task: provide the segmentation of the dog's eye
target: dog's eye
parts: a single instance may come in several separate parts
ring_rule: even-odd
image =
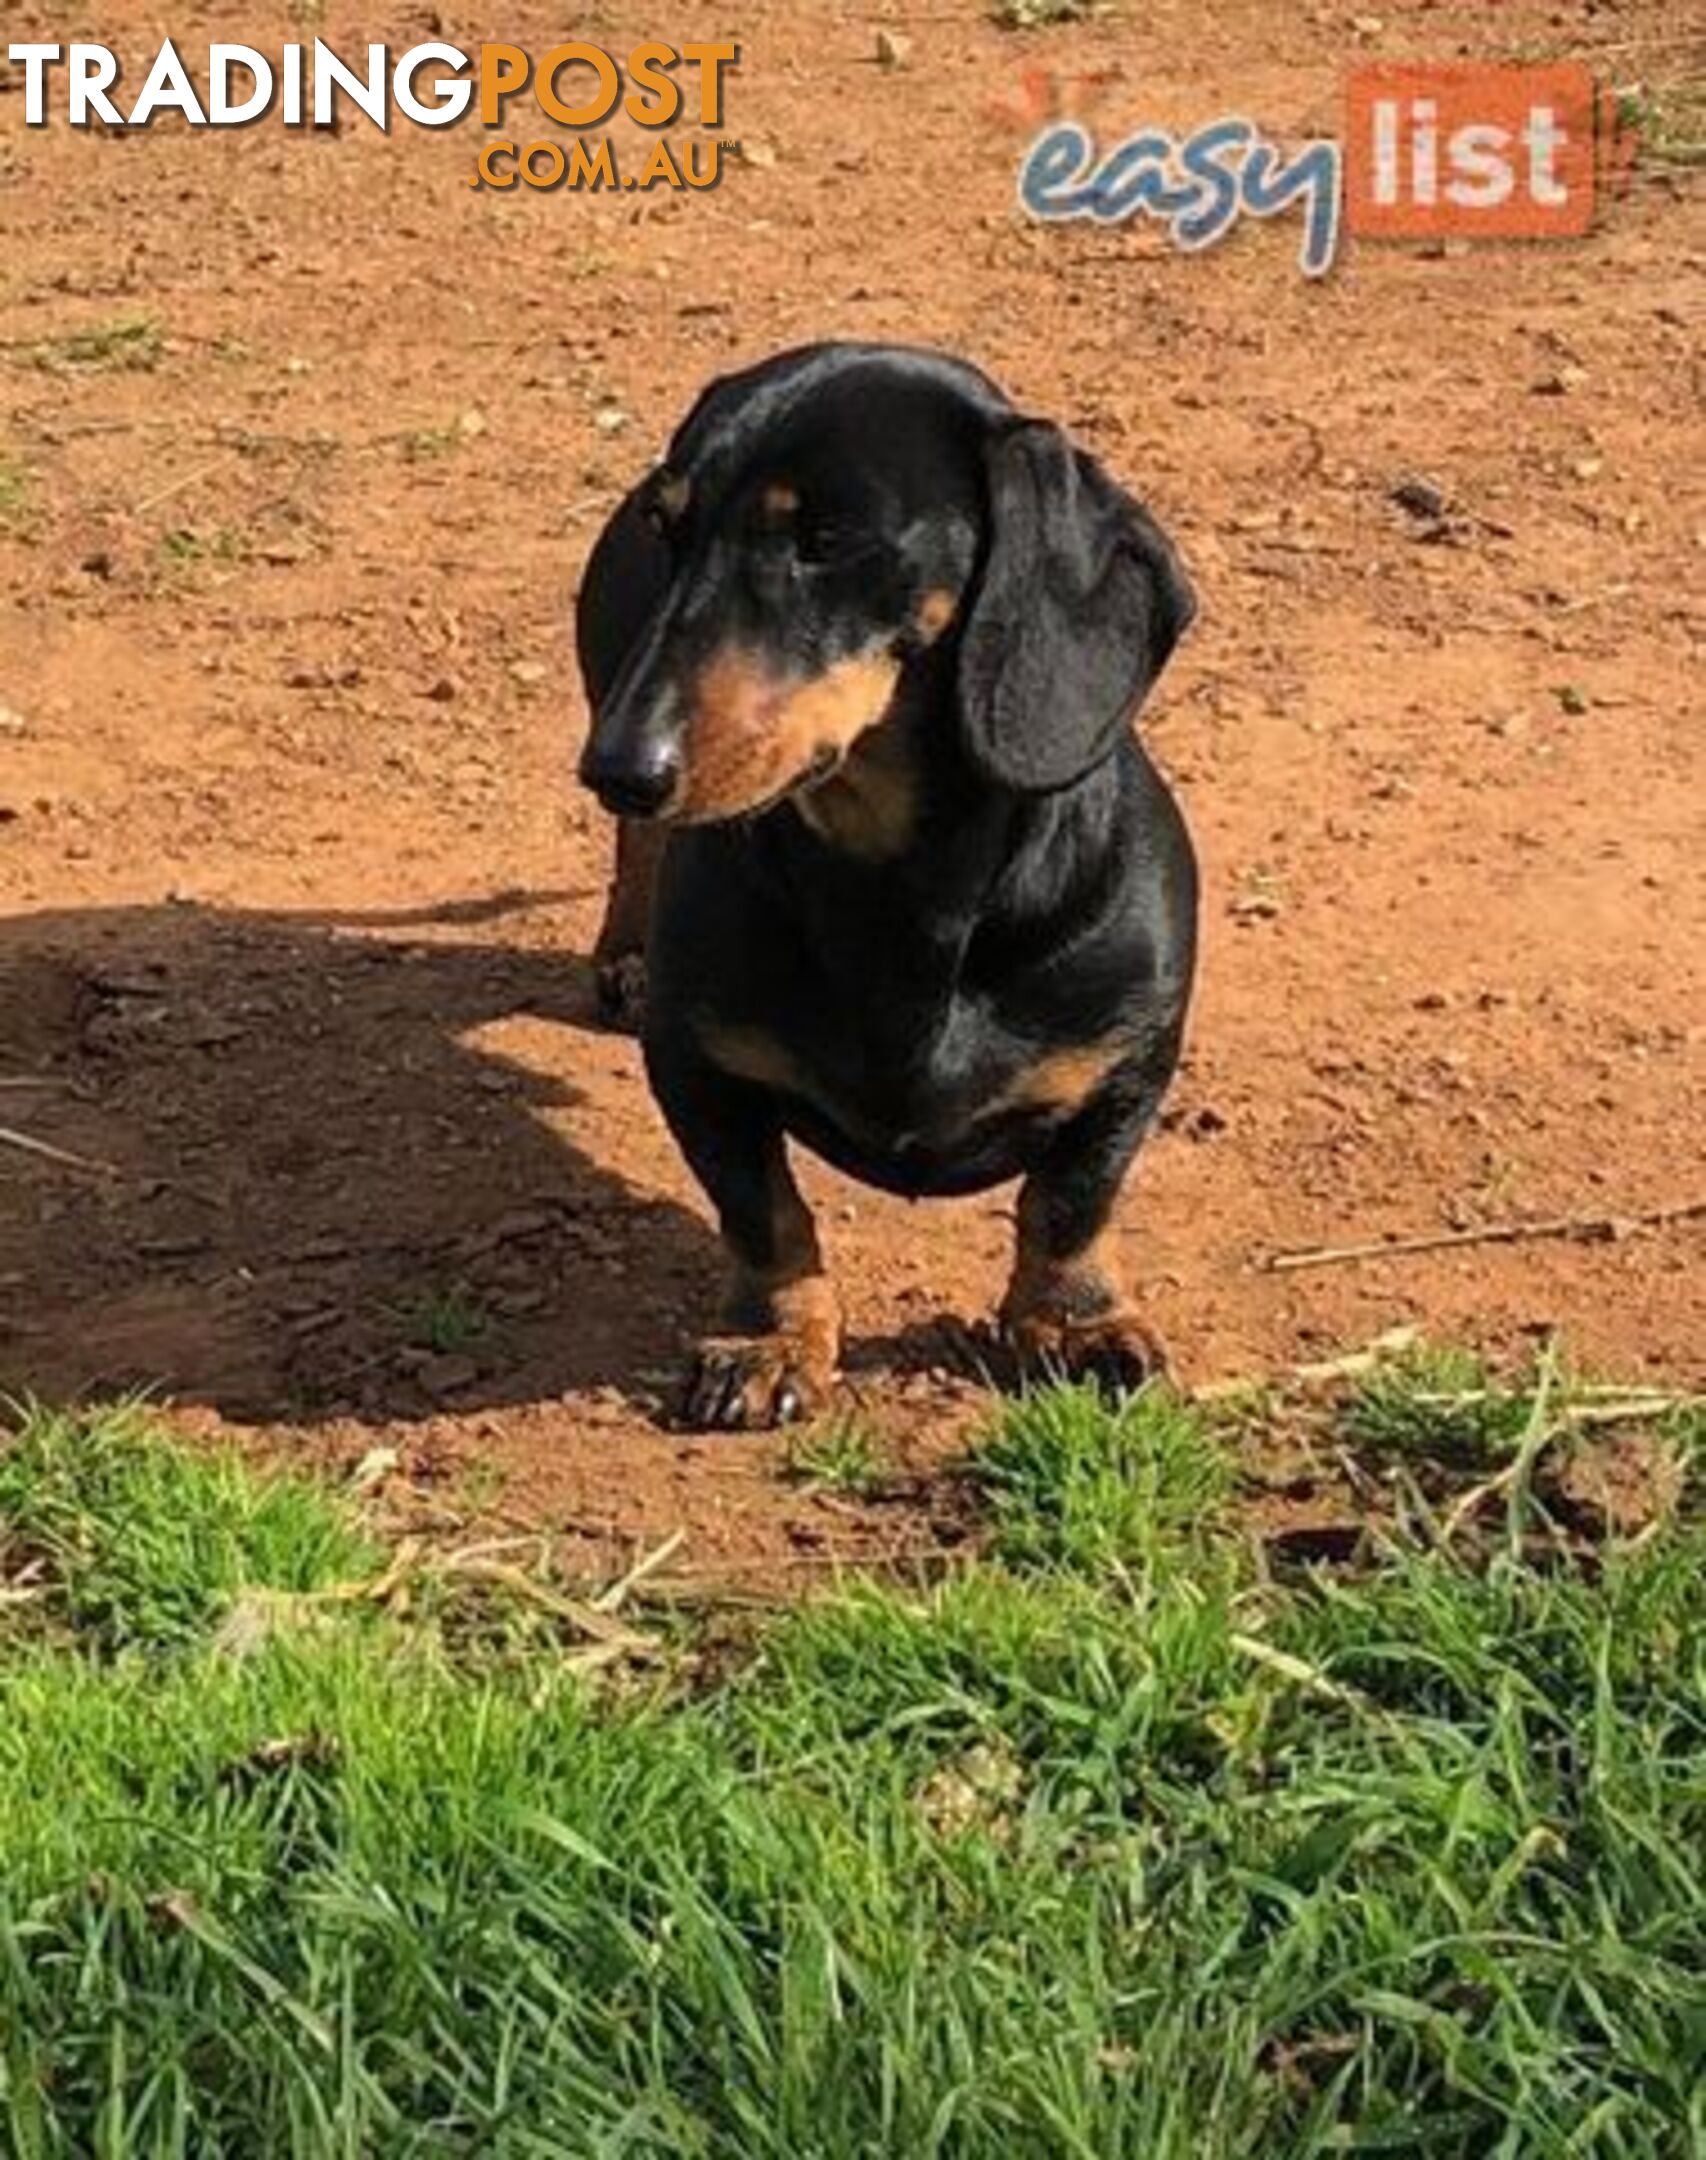
[[[842,529],[828,517],[821,521],[802,524],[795,539],[795,560],[806,570],[815,570],[836,561],[842,554]]]
[[[795,558],[803,569],[824,569],[842,564],[869,548],[869,538],[854,522],[825,513],[816,517],[803,516],[797,528],[795,540]]]

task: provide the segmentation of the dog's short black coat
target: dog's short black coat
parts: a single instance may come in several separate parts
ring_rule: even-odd
[[[716,1210],[736,1271],[728,1333],[703,1345],[685,1405],[691,1423],[737,1426],[778,1422],[816,1407],[833,1380],[841,1331],[811,1220],[786,1164],[788,1134],[860,1179],[907,1196],[960,1193],[1021,1176],[1017,1257],[1002,1319],[1022,1357],[1132,1379],[1153,1366],[1155,1348],[1113,1278],[1103,1234],[1121,1182],[1175,1067],[1193,968],[1197,875],[1182,819],[1129,724],[1194,610],[1180,562],[1154,520],[1053,424],[1024,417],[971,365],[913,349],[830,343],[784,354],[712,385],[598,539],[583,581],[576,626],[593,719],[580,774],[622,819],[621,864],[599,957],[619,975],[645,938],[644,1049],[656,1099]]]

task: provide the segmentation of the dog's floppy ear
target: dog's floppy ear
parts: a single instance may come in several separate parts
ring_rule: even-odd
[[[985,561],[961,639],[959,693],[968,746],[976,763],[997,781],[1025,791],[1048,791],[1068,785],[1101,760],[1143,700],[1194,613],[1194,597],[1172,547],[1156,523],[1053,423],[1025,420],[997,429],[985,447],[988,523]]]

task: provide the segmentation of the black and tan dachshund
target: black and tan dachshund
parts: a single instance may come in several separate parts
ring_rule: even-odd
[[[1016,1257],[1000,1320],[1023,1365],[1135,1383],[1154,1369],[1158,1351],[1116,1278],[1106,1230],[1119,1189],[1176,1065],[1193,968],[1197,873],[1183,821],[1130,724],[1194,611],[1190,587],[1162,530],[1055,424],[1021,415],[975,367],[921,350],[837,342],[789,352],[712,384],[602,533],[587,567],[576,620],[592,720],[579,775],[622,823],[617,878],[598,956],[618,998],[631,992],[644,948],[644,1059],[665,1118],[716,1210],[735,1275],[725,1332],[703,1343],[685,1397],[689,1424],[761,1428],[814,1412],[833,1385],[841,1345],[839,1308],[785,1149],[790,1136],[860,1180],[907,1197],[967,1193],[1019,1177]]]

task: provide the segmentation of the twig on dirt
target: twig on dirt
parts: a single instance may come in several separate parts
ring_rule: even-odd
[[[615,1614],[634,1589],[664,1565],[685,1544],[687,1533],[684,1527],[676,1530],[654,1549],[640,1558],[621,1578],[591,1600],[592,1609],[603,1614]]]
[[[1286,1272],[1491,1243],[1512,1243],[1562,1238],[1613,1239],[1633,1230],[1665,1227],[1706,1216],[1706,1199],[1695,1199],[1624,1216],[1568,1216],[1526,1221],[1495,1222],[1464,1228],[1347,1245],[1304,1248],[1269,1254],[1259,1264],[1264,1272]]]
[[[660,1656],[660,1647],[648,1637],[585,1602],[560,1593],[522,1569],[497,1560],[453,1555],[438,1563],[433,1571],[443,1577],[490,1583],[535,1604],[576,1629],[583,1636],[630,1656]]]
[[[1404,1354],[1420,1341],[1420,1328],[1406,1323],[1383,1332],[1359,1350],[1332,1359],[1292,1365],[1271,1376],[1239,1378],[1209,1383],[1194,1390],[1191,1398],[1198,1403],[1213,1403],[1278,1385],[1316,1386],[1366,1375],[1388,1359]]]
[[[45,1569],[41,1560],[27,1562],[9,1581],[0,1584],[0,1608],[18,1606],[40,1600],[48,1595],[51,1586],[43,1579]]]
[[[10,1127],[0,1126],[0,1144],[73,1169],[104,1176],[117,1176],[121,1174],[116,1165],[80,1155]]]
[[[459,1570],[465,1570],[469,1564],[531,1549],[538,1564],[543,1565],[549,1559],[550,1543],[547,1533],[537,1530],[528,1530],[501,1537],[494,1537],[475,1544],[459,1548],[449,1556],[449,1564]]]
[[[70,1086],[65,1080],[50,1076],[10,1076],[0,1077],[0,1091],[29,1091],[62,1090]]]
[[[1668,36],[1634,36],[1575,48],[1572,57],[1589,62],[1632,51],[1646,51],[1661,52],[1675,49],[1688,50],[1706,45],[1698,32]]]
[[[1443,1551],[1488,1500],[1503,1495],[1507,1504],[1507,1551],[1512,1561],[1520,1557],[1522,1534],[1522,1500],[1544,1448],[1564,1431],[1566,1420],[1552,1415],[1552,1397],[1558,1380],[1559,1362],[1555,1337],[1541,1357],[1529,1415],[1512,1460],[1493,1476],[1471,1488],[1456,1501],[1441,1524],[1438,1543]]]
[[[1582,1384],[1572,1384],[1569,1401],[1559,1406],[1556,1415],[1561,1423],[1577,1428],[1652,1421],[1706,1407],[1706,1398],[1696,1394],[1645,1388]],[[1484,1387],[1455,1391],[1424,1391],[1412,1398],[1419,1407],[1456,1412],[1494,1400],[1496,1391]]]
[[[420,1537],[404,1537],[380,1574],[366,1582],[350,1582],[305,1595],[303,1603],[389,1603],[415,1578],[489,1584],[544,1609],[611,1656],[650,1660],[664,1654],[656,1641],[589,1603],[561,1593],[521,1567],[495,1557],[496,1551],[530,1543],[544,1544],[541,1534],[529,1538],[488,1541],[443,1556],[430,1553]]]
[[[387,1564],[378,1576],[365,1581],[338,1583],[321,1591],[304,1594],[310,1601],[333,1603],[367,1602],[382,1603],[391,1597],[417,1565],[424,1548],[421,1538],[409,1536],[401,1539]]]
[[[728,1578],[749,1572],[773,1573],[854,1570],[866,1575],[873,1571],[908,1569],[923,1564],[964,1564],[973,1554],[967,1544],[934,1544],[889,1551],[719,1555],[714,1574],[653,1577],[644,1587],[644,1600],[667,1603],[717,1601],[728,1586]]]
[[[1617,1402],[1574,1404],[1561,1413],[1566,1422],[1579,1427],[1590,1427],[1649,1421],[1700,1408],[1704,1398],[1688,1395],[1675,1395]]]
[[[202,465],[182,474],[135,506],[132,516],[141,518],[176,495],[185,491],[226,463],[232,453],[228,451]]]

